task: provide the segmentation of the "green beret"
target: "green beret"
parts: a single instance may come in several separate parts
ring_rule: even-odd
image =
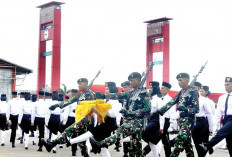
[[[128,76],[128,80],[135,78],[140,78],[141,80],[141,74],[137,72],[133,72]]]
[[[190,78],[189,75],[190,74],[184,73],[179,73],[176,77],[177,81],[179,78]]]
[[[130,86],[130,82],[128,81],[126,81],[122,83],[121,86],[122,87],[126,86]]]
[[[85,78],[81,78],[77,80],[78,85],[80,82],[87,82],[88,84],[88,80]]]

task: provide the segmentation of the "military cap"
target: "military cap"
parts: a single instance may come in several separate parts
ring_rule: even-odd
[[[226,77],[225,80],[225,82],[232,82],[232,78],[230,77]]]
[[[155,81],[150,81],[149,84],[149,86],[155,87],[156,86],[160,87],[159,86],[159,82]]]
[[[21,92],[20,95],[25,95],[25,92]]]
[[[166,82],[164,82],[163,81],[162,86],[169,88],[170,90],[172,86],[170,86],[172,85]]]
[[[77,80],[78,85],[80,82],[87,82],[88,84],[88,80],[85,78],[81,78]]]
[[[176,77],[177,81],[179,78],[190,78],[188,73],[179,73]]]
[[[45,95],[44,91],[39,91],[39,95],[43,96],[44,95]]]
[[[17,92],[12,92],[12,95],[17,95]]]
[[[128,76],[128,80],[135,78],[140,78],[141,80],[141,74],[137,72],[133,72]]]
[[[26,92],[25,93],[24,97],[25,99],[26,100],[30,100],[30,93]]]
[[[77,93],[79,91],[76,89],[72,89],[71,92],[73,93]]]
[[[45,92],[45,96],[51,96],[51,93],[47,92]]]
[[[1,94],[1,101],[6,101],[6,94]]]
[[[63,101],[63,94],[59,94],[58,97],[58,101]]]
[[[69,98],[69,96],[65,96],[65,99],[68,100]]]
[[[34,94],[32,96],[32,102],[36,102],[37,98],[37,96],[38,95]]]
[[[53,94],[58,94],[58,92],[57,91],[53,91],[52,95]]]
[[[121,87],[128,86],[130,86],[130,82],[128,81],[124,81],[126,82],[121,83]]]
[[[105,86],[109,88],[110,93],[118,93],[118,88],[116,86],[115,82],[107,82],[106,81]]]
[[[200,87],[201,89],[202,85],[200,82],[195,82],[194,85],[195,86]]]

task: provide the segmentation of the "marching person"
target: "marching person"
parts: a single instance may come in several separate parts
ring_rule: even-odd
[[[195,146],[197,153],[199,157],[203,157],[199,147],[199,144],[208,142],[209,138],[209,134],[213,132],[213,114],[211,108],[209,103],[208,105],[208,100],[204,97],[200,95],[199,98],[199,113],[196,114],[196,123],[193,128],[192,131],[192,136]],[[199,82],[195,82],[194,86],[197,90],[199,93],[202,88],[202,84]]]
[[[186,156],[189,157],[193,157],[194,155],[193,148],[191,142],[191,131],[193,123],[194,123],[195,115],[199,110],[198,97],[198,93],[195,87],[190,87],[189,84],[189,74],[185,73],[181,73],[176,76],[176,78],[181,89],[181,91],[177,94],[175,98],[174,98],[164,106],[160,109],[152,114],[151,117],[157,117],[157,115],[164,115],[164,113],[170,109],[173,105],[177,104],[177,109],[179,112],[179,117],[180,115],[179,122],[179,128],[180,126],[179,132],[177,136],[174,141],[174,149],[171,154],[171,157],[175,157],[179,155],[179,153],[183,151],[184,149],[186,152]]]
[[[9,124],[9,104],[5,101],[7,100],[6,95],[7,94],[1,94],[0,109],[0,127],[2,136],[1,139],[2,139],[1,146],[4,146],[5,145],[6,133],[7,124]]]
[[[8,101],[9,107],[10,109],[9,110],[10,114],[9,119],[11,122],[11,132],[10,141],[12,144],[12,148],[16,147],[15,146],[16,131],[18,122],[18,118],[20,111],[20,107],[21,109],[19,102],[17,98],[17,92],[12,92],[12,99]]]
[[[225,138],[226,139],[227,147],[229,151],[230,156],[232,156],[232,101],[231,97],[232,87],[232,78],[230,77],[226,77],[225,80],[225,89],[227,93],[219,97],[218,104],[217,102],[216,119],[216,126],[218,126],[221,121],[221,117],[224,116],[223,122],[223,126],[216,134],[210,141],[201,145],[200,146],[202,153],[203,157],[209,150],[209,154],[212,154],[213,152],[213,147]]]

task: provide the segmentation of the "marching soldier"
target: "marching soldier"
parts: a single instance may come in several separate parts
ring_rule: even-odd
[[[213,116],[211,108],[208,103],[207,99],[204,97],[200,95],[199,98],[199,113],[196,114],[196,123],[192,130],[192,137],[199,157],[203,156],[202,155],[199,146],[202,142],[206,143],[209,139],[209,135],[210,131],[212,134],[213,130]],[[198,82],[195,82],[194,87],[197,88],[198,92],[200,92],[201,87],[202,89],[202,84]]]
[[[193,148],[191,142],[191,134],[192,124],[194,123],[195,115],[199,110],[198,99],[198,93],[195,87],[189,87],[189,74],[185,73],[182,73],[178,74],[176,78],[177,78],[179,85],[182,89],[181,90],[176,96],[175,98],[174,98],[159,110],[153,113],[151,117],[155,117],[159,114],[162,115],[174,105],[177,104],[177,111],[178,109],[180,115],[179,122],[180,129],[178,134],[176,138],[175,137],[174,149],[171,155],[171,157],[175,157],[179,155],[179,153],[183,151],[184,149],[186,152],[186,156],[189,157],[193,157],[194,155]],[[185,94],[185,97],[182,96]]]
[[[36,129],[38,125],[39,133],[39,144],[38,142],[39,149],[36,151],[42,151],[41,139],[44,138],[44,131],[45,121],[45,117],[48,116],[49,112],[47,105],[45,104],[44,97],[44,93],[43,91],[39,91],[39,96],[38,101],[36,101],[32,114],[32,116],[31,125],[35,127]]]
[[[5,145],[6,133],[7,124],[9,124],[9,120],[8,122],[9,116],[9,105],[6,101],[6,94],[1,94],[0,110],[0,126],[2,137],[1,136],[2,141],[1,146],[4,146]]]
[[[225,80],[225,89],[227,93],[219,97],[216,114],[216,127],[221,121],[221,117],[224,116],[223,122],[223,126],[210,141],[202,145],[200,145],[203,157],[204,157],[209,150],[209,154],[213,154],[213,147],[225,138],[226,138],[226,141],[230,156],[232,156],[232,101],[231,97],[232,87],[232,78],[230,77],[226,77]]]
[[[20,111],[20,105],[17,99],[17,92],[12,92],[12,99],[8,101],[9,107],[10,109],[9,110],[10,114],[9,119],[11,122],[11,134],[10,141],[12,144],[12,148],[16,147],[15,146],[16,131],[18,122],[18,118]]]
[[[65,137],[67,136],[71,138],[76,137],[84,133],[89,129],[90,129],[90,121],[89,117],[85,117],[80,123],[75,124],[75,123],[68,127],[61,136],[60,136],[55,140],[52,142],[45,142],[43,139],[43,142],[48,152],[50,152],[53,147],[58,144],[65,141]],[[61,103],[57,104],[54,105],[50,107],[50,110],[54,110],[55,108],[59,107],[63,108],[73,103],[74,103],[85,100],[93,100],[95,99],[95,95],[91,90],[87,91],[86,90],[88,87],[88,80],[85,78],[79,78],[77,82],[79,86],[80,92],[75,96]],[[83,156],[88,157],[90,157],[89,156],[86,144],[85,143],[87,142],[82,142],[78,144],[81,149],[81,152]],[[83,100],[79,100],[79,99],[83,93],[85,96]]]
[[[25,93],[25,102],[22,104],[21,109],[18,120],[18,125],[21,127],[25,134],[25,149],[28,150],[29,136],[29,132],[31,124],[31,116],[33,108],[33,106],[30,100],[30,93]]]
[[[125,134],[130,140],[131,144],[129,156],[139,156],[139,157],[143,156],[142,151],[142,142],[141,144],[142,135],[143,121],[145,116],[150,113],[151,106],[150,102],[150,98],[145,88],[139,95],[139,99],[135,102],[133,106],[132,105],[132,99],[131,99],[136,92],[140,85],[141,78],[141,74],[137,72],[133,72],[128,76],[128,80],[130,81],[131,86],[133,90],[127,93],[113,94],[107,95],[105,96],[111,98],[116,99],[123,99],[123,98],[127,99],[127,103],[126,107],[128,107],[127,109],[125,108],[120,111],[123,115],[124,117],[124,121],[122,125],[116,130],[116,133],[107,138],[103,140],[98,142],[92,139],[90,141],[93,147],[93,149],[98,149],[102,148],[107,147],[113,144],[118,140],[116,139],[122,135],[120,134]]]

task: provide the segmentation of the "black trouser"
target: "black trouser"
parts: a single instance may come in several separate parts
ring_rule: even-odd
[[[192,132],[192,136],[197,152],[199,157],[203,157],[201,152],[201,148],[199,148],[199,144],[208,142],[209,136],[209,127],[207,118],[203,117],[196,117],[196,125],[193,127]]]
[[[232,156],[232,116],[226,116],[223,121],[223,126],[217,133],[207,144],[207,145],[208,148],[212,148],[214,146],[218,143],[225,138],[226,138],[226,141],[230,156]]]
[[[2,113],[4,114],[0,114],[0,129],[3,131],[5,131],[7,127],[6,120],[6,114]]]
[[[168,129],[170,125],[170,118],[165,118],[164,124],[163,133],[161,136],[162,142],[164,146],[165,154],[166,157],[170,157],[171,153],[171,147],[169,143],[169,134]]]
[[[31,127],[31,115],[29,114],[23,114],[22,121],[21,120],[21,125],[20,125],[24,133],[25,132],[27,134],[29,134],[29,131]]]
[[[50,131],[50,135],[52,133],[56,135],[57,135],[58,132],[60,128],[60,115],[51,114],[48,124],[48,128]]]
[[[37,117],[35,117],[34,128],[36,129],[38,125],[39,131],[39,141],[38,146],[41,146],[41,139],[44,138],[44,129],[45,131],[44,127],[45,123],[45,118]]]
[[[70,126],[74,123],[75,123],[75,117],[71,117],[69,116],[66,124],[66,128]],[[72,144],[71,147],[72,152],[76,152],[77,150],[77,142],[76,144]]]
[[[11,133],[10,142],[15,143],[16,133],[17,126],[18,122],[18,115],[10,115],[11,125]]]

